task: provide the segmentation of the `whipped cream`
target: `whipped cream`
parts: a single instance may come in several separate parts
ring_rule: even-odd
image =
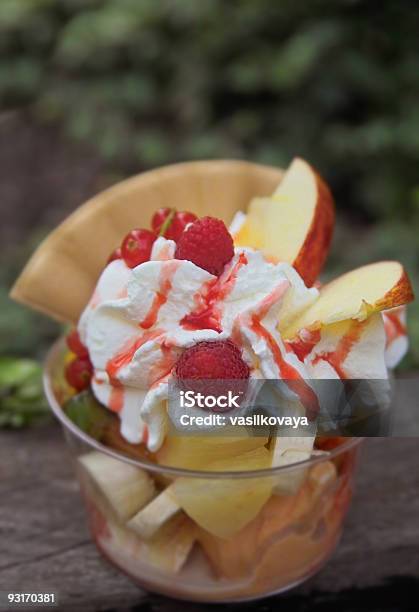
[[[251,367],[251,376],[257,378],[285,378],[290,367],[297,377],[306,377],[304,366],[295,355],[287,350],[277,329],[277,324],[298,313],[317,298],[317,289],[307,289],[298,274],[287,264],[273,264],[266,261],[260,252],[239,248],[219,279],[188,261],[174,259],[175,243],[160,237],[154,244],[150,260],[130,270],[122,260],[113,261],[103,271],[93,295],[80,320],[79,329],[81,338],[88,348],[94,369],[92,388],[99,401],[119,414],[121,421],[121,433],[132,444],[146,439],[150,450],[157,450],[164,440],[166,428],[166,402],[170,373],[182,350],[200,341],[232,338],[243,348],[243,357]]]
[[[252,379],[286,379],[291,398],[314,405],[317,401],[315,380],[329,378],[387,378],[387,365],[395,363],[401,349],[390,345],[382,314],[375,314],[362,323],[352,320],[327,326],[316,332],[301,331],[299,337],[291,342],[284,342],[280,334],[293,318],[318,298],[318,289],[307,287],[292,266],[284,263],[274,264],[265,260],[261,252],[246,248],[236,248],[234,256],[219,279],[187,260],[175,260],[176,243],[161,237],[154,243],[150,260],[130,270],[122,259],[111,262],[103,271],[92,297],[80,319],[79,328],[81,339],[88,349],[94,369],[92,389],[99,401],[120,416],[122,436],[130,443],[145,442],[151,451],[157,451],[166,436],[168,384],[172,370],[182,351],[200,341],[230,338],[241,347],[244,359],[250,367]]]
[[[387,367],[391,369],[396,367],[398,364],[407,353],[409,345],[406,323],[406,306],[401,306],[382,312],[386,335],[386,340],[385,359]]]

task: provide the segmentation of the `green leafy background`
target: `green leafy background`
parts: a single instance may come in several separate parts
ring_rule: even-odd
[[[31,192],[3,199],[2,208],[16,201],[15,212],[6,215],[10,227],[2,235],[4,265],[0,268],[0,346],[2,354],[40,356],[57,331],[55,325],[7,301],[7,290],[29,252],[50,227],[90,194],[136,171],[180,160],[225,157],[243,158],[284,166],[296,154],[306,157],[326,176],[336,197],[339,222],[326,276],[381,258],[399,258],[407,267],[417,287],[419,276],[418,246],[419,240],[419,8],[417,2],[345,1],[191,0],[2,0],[0,7],[0,103],[2,110],[0,129],[7,133],[0,143],[0,160],[29,158],[28,165],[37,163],[38,181],[33,180]],[[409,309],[412,349],[403,367],[419,366],[419,313],[414,305]],[[55,167],[58,158],[60,171],[45,180],[45,166]],[[22,174],[9,174],[15,189],[22,189]],[[21,153],[11,153],[23,137]]]

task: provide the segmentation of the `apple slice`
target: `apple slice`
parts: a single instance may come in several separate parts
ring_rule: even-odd
[[[327,185],[310,165],[300,158],[295,158],[285,173],[278,187],[271,197],[252,199],[246,219],[235,236],[235,243],[239,246],[247,246],[262,250],[268,258],[278,261],[290,263],[300,274],[308,286],[312,285],[320,273],[327,255],[332,235],[334,223],[334,208],[333,199]]]
[[[312,331],[327,325],[349,319],[364,320],[373,313],[405,304],[413,300],[414,296],[410,281],[402,265],[395,261],[384,261],[360,267],[341,276],[322,287],[318,299],[293,321],[287,329],[283,331],[283,338],[288,339],[294,338],[300,330],[305,329]]]

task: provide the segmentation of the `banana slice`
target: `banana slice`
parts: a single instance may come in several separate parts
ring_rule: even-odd
[[[102,494],[118,518],[122,521],[126,521],[134,515],[155,496],[155,488],[153,480],[148,476],[146,472],[131,465],[115,459],[103,453],[95,451],[79,457],[79,464],[82,475],[92,486]]]
[[[176,514],[181,509],[173,494],[173,485],[171,485],[156,497],[144,508],[129,521],[127,526],[133,530],[144,539],[151,539],[160,528],[165,523]]]
[[[273,453],[273,457],[272,466],[283,466],[301,462],[307,460],[311,455],[314,443],[315,437],[309,436],[301,437],[295,436],[291,437],[287,436],[276,437]],[[295,494],[301,486],[307,474],[307,467],[295,468],[279,476],[273,489],[274,494]]]
[[[144,540],[130,530],[115,521],[107,522],[111,538],[101,543],[102,547],[109,552],[110,556],[114,555],[115,561],[123,550],[124,561],[128,568],[143,565],[149,565],[165,573],[177,574],[187,561],[196,540],[196,525],[183,513],[179,513],[174,517],[166,522],[150,540]]]
[[[273,451],[273,465],[286,465],[292,462],[287,460],[286,459],[286,454],[292,451],[297,454],[300,458],[295,460],[303,461],[311,456],[315,438],[314,436],[282,436],[275,439],[275,445]]]

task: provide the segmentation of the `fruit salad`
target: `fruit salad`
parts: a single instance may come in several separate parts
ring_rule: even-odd
[[[103,554],[145,587],[171,595],[206,601],[233,601],[252,598],[283,590],[313,574],[334,550],[349,503],[359,440],[313,434],[297,436],[278,431],[256,436],[234,428],[225,435],[183,435],[171,427],[167,402],[172,384],[208,390],[221,380],[244,386],[253,381],[280,381],[285,387],[289,410],[314,418],[321,402],[315,381],[358,379],[385,380],[407,350],[405,306],[414,296],[403,266],[394,260],[369,264],[322,285],[320,277],[333,234],[334,203],[326,183],[310,165],[297,157],[281,177],[271,195],[256,195],[227,221],[198,206],[185,211],[169,205],[152,210],[147,227],[133,228],[114,245],[80,313],[75,307],[77,322],[66,338],[66,350],[56,349],[48,367],[47,389],[52,405],[72,434],[79,477],[94,539]],[[14,292],[17,298],[30,303],[25,277]],[[61,299],[55,314],[62,317],[67,307]],[[32,261],[23,276],[36,267]]]

